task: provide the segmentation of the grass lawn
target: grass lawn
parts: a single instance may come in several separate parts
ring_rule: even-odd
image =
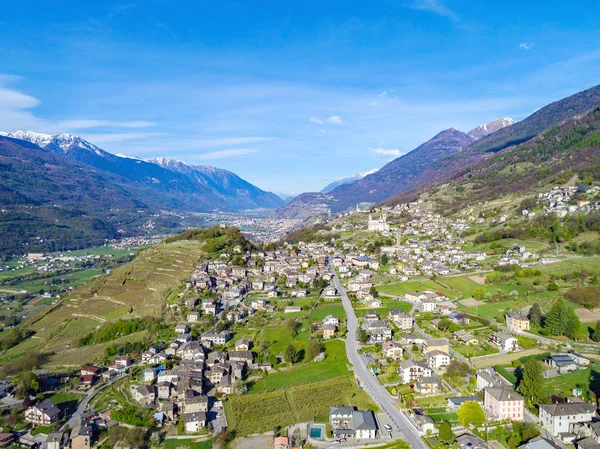
[[[263,380],[258,381],[250,386],[249,392],[254,393],[266,391],[271,391],[312,382],[320,381],[336,377],[347,375],[349,371],[347,365],[347,360],[345,352],[345,343],[340,340],[334,340],[325,343],[324,345],[326,356],[325,360],[317,363],[312,362],[304,366],[299,366],[272,374],[268,374]]]
[[[440,423],[444,421],[447,421],[451,423],[457,423],[458,421],[457,413],[431,413],[427,411],[427,415],[428,415],[433,419],[436,424]]]
[[[447,293],[446,289],[440,285],[430,280],[426,280],[419,282],[404,282],[379,286],[376,289],[381,293],[399,296],[403,296],[405,293],[413,291],[417,292],[430,291]]]
[[[415,399],[419,406],[425,407],[430,406],[444,406],[447,404],[447,400],[445,395],[441,395],[437,396],[432,396],[421,398],[415,398]]]
[[[163,449],[176,449],[180,448],[193,449],[212,449],[212,440],[207,440],[199,442],[192,441],[187,439],[166,439],[163,446]]]
[[[40,434],[44,434],[48,435],[56,430],[57,425],[55,424],[56,425],[46,426],[38,426],[34,427],[31,431],[31,435],[35,436],[36,435]]]
[[[67,410],[67,414],[73,413],[76,409],[79,403],[84,396],[76,393],[62,392],[58,392],[50,397],[50,400],[55,404],[63,411]]]
[[[311,422],[315,417],[329,414],[329,407],[333,405],[351,405],[363,409],[377,410],[376,406],[370,399],[366,393],[358,389],[352,376],[348,375],[325,381],[312,383],[269,392],[230,397],[225,403],[225,409],[229,427],[236,430],[238,436],[242,436],[269,431],[276,425],[284,427],[297,422]]]
[[[331,315],[338,318],[342,318],[345,317],[345,313],[344,309],[342,305],[338,303],[339,304],[322,304],[315,308],[312,313],[311,318],[318,321],[323,320],[326,316]]]
[[[293,337],[285,326],[271,326],[264,328],[261,334],[261,339],[269,344],[269,352],[272,354],[284,353],[286,349],[290,344],[294,344],[297,350],[301,350],[305,349],[308,340],[309,334],[308,332],[301,332],[294,336]],[[292,314],[287,314],[283,317],[289,318],[293,318]]]
[[[545,379],[544,384],[544,389],[547,394],[556,393],[566,395],[572,395],[571,390],[575,387],[581,387],[585,391],[590,391],[590,383],[596,383],[596,391],[600,380],[600,364],[594,364],[587,368],[558,376],[550,379]]]
[[[382,318],[387,317],[389,310],[398,309],[408,313],[412,309],[412,305],[408,302],[404,301],[400,301],[383,298],[380,298],[382,302],[382,307],[378,308],[365,308],[361,307],[356,309],[358,316],[363,316],[367,312],[375,312]],[[363,304],[356,304],[361,306]]]

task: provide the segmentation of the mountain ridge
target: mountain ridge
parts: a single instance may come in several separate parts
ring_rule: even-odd
[[[129,157],[124,157],[107,152],[78,136],[66,133],[52,135],[20,130],[6,136],[30,142],[45,150],[89,165],[101,170],[129,179],[137,185],[147,185],[166,197],[157,199],[163,207],[201,211],[221,210],[228,211],[263,208],[273,209],[285,204],[280,198],[270,192],[266,192],[251,184],[231,172],[213,167],[196,167],[180,162],[176,170],[173,165],[164,167],[155,162]],[[190,168],[184,171],[183,165]],[[199,176],[200,171],[204,176]]]
[[[337,187],[343,185],[352,183],[378,171],[379,169],[375,168],[365,172],[356,173],[347,177],[341,178],[332,182],[319,191],[319,193],[329,193]]]

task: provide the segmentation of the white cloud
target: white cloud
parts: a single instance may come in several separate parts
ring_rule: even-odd
[[[388,93],[387,91],[385,91],[381,92],[381,93],[377,95],[377,98],[383,98],[387,97]]]
[[[431,12],[438,15],[449,18],[454,21],[459,21],[459,16],[455,12],[445,5],[442,0],[415,0],[408,6],[414,9],[421,10]]]
[[[533,44],[531,43],[522,42],[519,44],[519,48],[525,50],[531,50],[533,46]]]
[[[340,125],[344,122],[343,121],[341,117],[336,115],[337,116],[332,116],[326,119],[327,120],[322,120],[316,117],[310,117],[309,120],[311,123],[320,124],[318,125],[329,124]]]
[[[377,148],[369,147],[369,152],[372,154],[385,156],[392,157],[398,157],[402,155],[403,153],[401,150],[397,149],[388,149],[380,147]]]
[[[341,125],[343,122],[340,116],[331,116],[325,121],[328,123],[337,125]]]
[[[223,150],[205,153],[195,155],[194,159],[205,160],[209,160],[229,158],[242,156],[257,153],[258,150],[246,148],[239,148],[237,149],[233,149]]]
[[[321,135],[322,135],[326,134],[326,130],[324,129],[320,129],[319,131]]]

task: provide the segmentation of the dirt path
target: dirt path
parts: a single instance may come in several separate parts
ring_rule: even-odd
[[[106,319],[94,315],[84,314],[73,313],[72,315],[76,317],[85,317],[95,319],[103,323],[106,322]]]

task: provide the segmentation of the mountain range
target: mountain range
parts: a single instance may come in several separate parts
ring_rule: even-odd
[[[281,217],[304,219],[319,214],[331,212],[341,212],[352,208],[358,205],[378,203],[408,188],[414,187],[435,177],[435,173],[421,180],[416,179],[437,161],[465,148],[482,136],[515,122],[511,119],[498,119],[488,124],[482,125],[467,133],[452,128],[442,131],[412,151],[391,161],[380,169],[356,180],[343,183],[330,190],[317,193],[307,193],[300,195],[288,204],[277,211]]]
[[[1,246],[2,253],[78,248],[94,244],[102,244],[105,240],[135,233],[146,220],[160,210],[199,212],[228,211],[263,208],[273,209],[286,204],[277,195],[262,190],[229,171],[207,166],[191,166],[182,162],[161,158],[150,161],[113,155],[77,136],[65,133],[53,135],[24,131],[0,134],[0,197],[5,211],[0,215]],[[176,228],[182,224],[174,221],[161,223],[167,228]]]
[[[518,123],[509,118],[498,119],[477,127],[466,133],[451,128],[443,131],[410,152],[390,162],[376,172],[354,182],[339,186],[326,193],[304,193],[277,211],[279,217],[308,219],[324,214],[348,211],[357,205],[368,206],[384,202],[396,201],[398,196],[405,199],[433,185],[449,181],[490,159],[495,153],[530,140],[544,131],[578,115],[586,112],[600,104],[600,86],[596,86],[545,106]]]

